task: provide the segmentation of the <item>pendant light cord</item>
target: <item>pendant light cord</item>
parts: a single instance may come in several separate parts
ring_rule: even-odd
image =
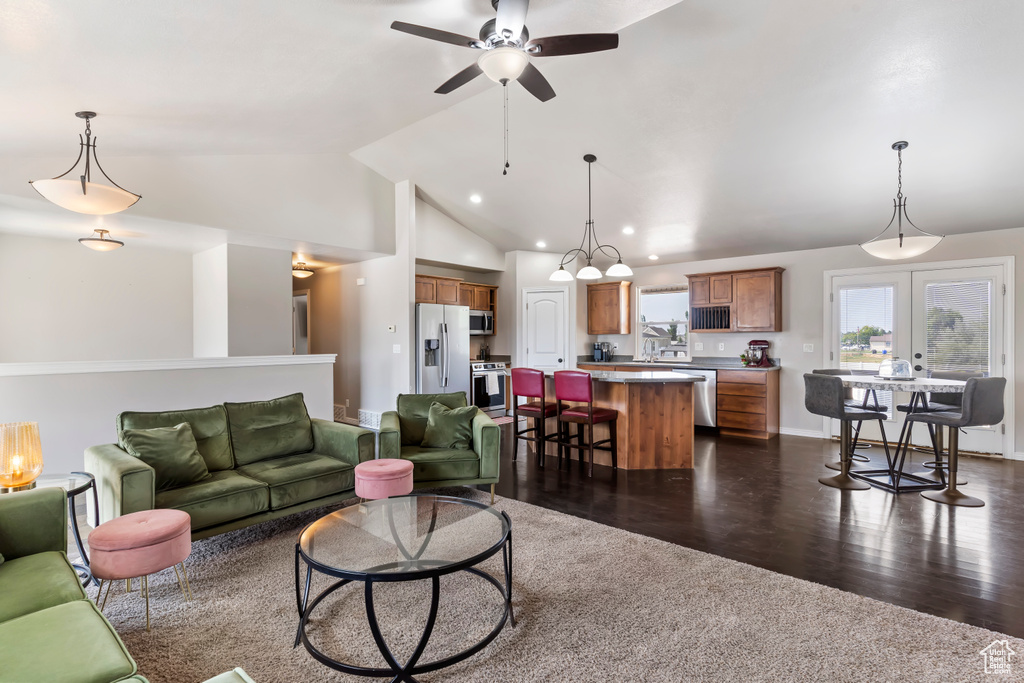
[[[508,81],[503,81],[504,111],[504,165],[502,175],[507,175],[510,165],[508,159],[509,154],[508,153],[509,148],[508,137],[508,121],[509,117],[508,108],[508,89],[507,85]]]

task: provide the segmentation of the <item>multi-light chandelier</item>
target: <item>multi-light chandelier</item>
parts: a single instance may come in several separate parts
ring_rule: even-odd
[[[906,213],[906,201],[902,192],[902,151],[908,147],[909,143],[905,141],[898,141],[892,144],[892,149],[896,150],[898,155],[898,191],[894,203],[893,215],[889,223],[883,231],[871,240],[860,245],[868,253],[881,259],[894,260],[910,258],[924,253],[935,247],[944,237],[932,234],[922,230],[912,223]],[[884,237],[895,221],[897,225],[897,236]],[[903,225],[904,221],[918,234],[905,235]]]
[[[591,166],[597,159],[594,154],[586,154],[583,158],[588,165],[588,216],[584,235],[579,248],[568,251],[563,257],[558,268],[550,277],[550,281],[571,281],[575,278],[564,266],[579,257],[586,258],[586,265],[575,274],[578,279],[597,279],[602,277],[601,271],[592,264],[593,257],[599,252],[611,257],[613,251],[616,262],[604,273],[610,277],[627,277],[633,275],[632,270],[623,263],[619,252],[614,246],[601,244],[596,236],[592,214]]]

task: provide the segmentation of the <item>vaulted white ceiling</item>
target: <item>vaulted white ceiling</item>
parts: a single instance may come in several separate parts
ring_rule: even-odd
[[[474,52],[390,31],[391,20],[402,20],[473,36],[493,13],[488,0],[211,0],[200,3],[143,3],[124,0],[22,0],[0,4],[0,155],[4,158],[51,157],[72,161],[81,125],[72,113],[89,107],[101,113],[93,124],[107,171],[131,190],[131,180],[115,172],[117,157],[164,159],[187,156],[351,154],[390,180],[412,179],[429,201],[504,249],[531,248],[539,238],[559,252],[577,245],[586,217],[586,152],[594,152],[594,214],[599,236],[619,247],[634,264],[655,252],[665,261],[856,243],[872,236],[888,222],[895,185],[894,140],[905,139],[904,187],[912,220],[930,232],[964,232],[1024,226],[1024,137],[1018,134],[1024,67],[1024,4],[1016,0],[828,0],[740,0],[532,1],[528,23],[532,35],[620,31],[620,49],[604,53],[535,60],[558,94],[542,105],[515,84],[510,86],[510,174],[501,176],[502,88],[482,78],[445,97],[432,91],[475,58]],[[37,200],[26,184],[0,184],[8,205]],[[475,192],[484,198],[478,206],[467,199]]]

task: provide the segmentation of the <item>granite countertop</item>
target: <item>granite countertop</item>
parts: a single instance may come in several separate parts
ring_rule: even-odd
[[[778,365],[766,368],[758,367],[747,367],[737,362],[733,362],[729,359],[722,359],[722,362],[709,361],[705,359],[700,359],[690,362],[657,361],[653,363],[638,361],[606,361],[578,360],[576,364],[603,366],[651,367],[671,369],[716,370],[739,370],[757,372],[777,371],[782,368]]]
[[[595,370],[588,372],[595,381],[622,383],[654,383],[677,382],[701,382],[706,380],[703,376],[689,375],[669,370],[639,372],[625,371],[627,372]],[[553,372],[546,372],[546,377],[553,377]]]

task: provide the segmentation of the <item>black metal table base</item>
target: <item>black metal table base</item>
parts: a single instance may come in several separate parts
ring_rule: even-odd
[[[297,605],[300,618],[294,646],[302,644],[312,657],[325,666],[348,674],[369,677],[390,678],[393,683],[417,683],[415,676],[451,666],[476,654],[495,639],[507,623],[516,624],[511,601],[512,585],[512,548],[511,523],[506,513],[502,512],[509,526],[505,539],[488,554],[474,558],[471,564],[451,565],[441,560],[424,560],[420,558],[430,541],[436,520],[436,508],[432,513],[429,530],[420,548],[413,554],[400,541],[392,517],[389,522],[394,539],[405,560],[385,564],[368,569],[362,578],[342,578],[329,586],[310,601],[311,579],[313,570],[329,575],[340,576],[343,572],[337,573],[311,562],[302,552],[298,543],[295,549],[295,572]],[[419,662],[435,626],[440,598],[440,577],[462,571],[481,578],[496,587],[505,607],[496,624],[486,636],[468,648],[451,656],[425,663]],[[311,614],[328,597],[341,588],[354,582],[362,582],[368,623],[375,643],[388,667],[365,667],[339,661],[327,655],[310,642],[306,630]],[[431,582],[431,602],[426,624],[415,649],[403,664],[387,645],[381,631],[374,602],[374,584],[427,579]],[[499,548],[502,555],[503,581],[474,566],[495,554]],[[417,570],[417,578],[403,578],[400,573],[386,573],[390,570],[406,568],[413,564]],[[300,581],[301,574],[300,561],[306,561],[305,582]],[[372,579],[369,574],[378,574]]]

